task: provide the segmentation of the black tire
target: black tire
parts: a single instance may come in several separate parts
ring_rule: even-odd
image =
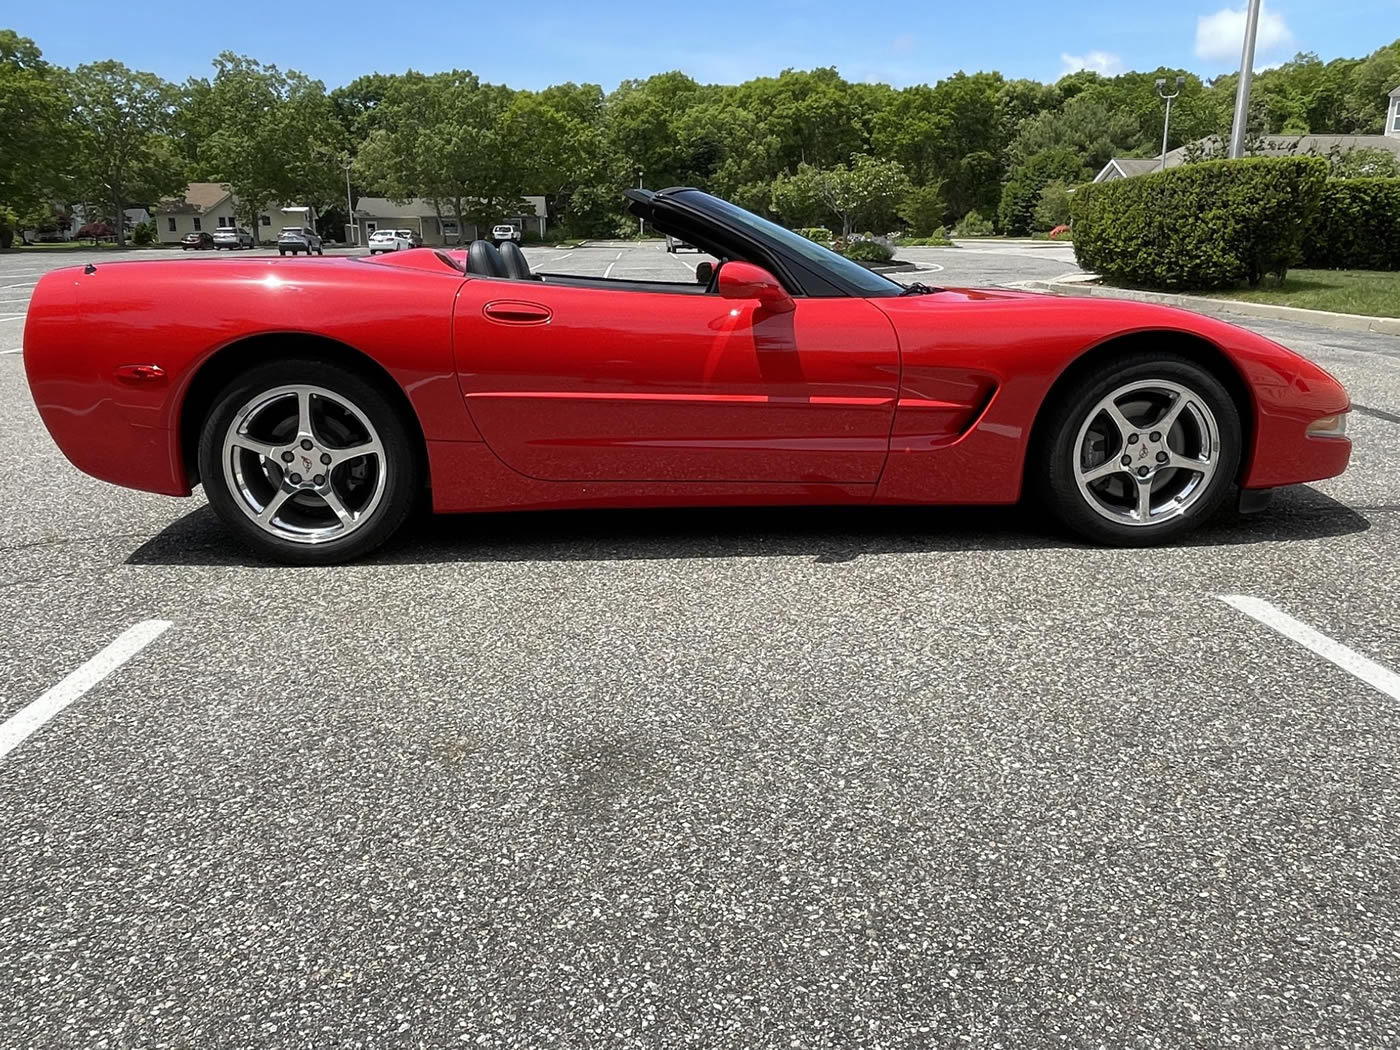
[[[316,254],[319,256],[323,256],[324,254],[323,248],[319,247],[316,250]]]
[[[1243,451],[1243,432],[1239,409],[1227,389],[1215,375],[1188,358],[1167,352],[1140,352],[1104,360],[1079,374],[1034,432],[1037,445],[1028,457],[1029,487],[1068,530],[1092,542],[1113,546],[1138,547],[1159,544],[1193,529],[1213,515],[1235,488]],[[1125,385],[1155,381],[1188,388],[1217,424],[1218,444],[1213,454],[1214,470],[1182,511],[1153,524],[1123,524],[1097,509],[1080,489],[1076,470],[1082,451],[1078,444],[1082,426],[1095,406]],[[1137,425],[1145,433],[1130,436],[1139,452],[1148,444],[1150,421]],[[1162,481],[1171,485],[1177,476],[1166,470]],[[1130,453],[1127,435],[1119,452]],[[1183,480],[1192,476],[1190,470],[1178,473]],[[1117,484],[1126,489],[1132,488],[1120,478]],[[1190,420],[1176,427],[1196,424]]]
[[[379,384],[332,361],[312,356],[285,358],[255,366],[229,384],[217,395],[201,429],[198,450],[200,477],[211,508],[241,542],[265,559],[296,565],[328,565],[356,559],[379,547],[395,534],[416,507],[423,488],[424,468],[419,456],[416,423],[392,401]],[[314,544],[283,538],[255,523],[243,508],[242,497],[230,488],[222,459],[224,438],[240,411],[262,393],[297,383],[323,388],[361,410],[376,430],[384,451],[381,467],[385,474],[382,494],[364,522],[342,538],[330,538]]]
[[[284,250],[279,250],[278,254],[282,257],[285,257],[286,253]]]

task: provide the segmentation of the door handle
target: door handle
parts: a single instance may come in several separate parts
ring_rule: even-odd
[[[548,308],[540,304],[522,301],[498,300],[487,303],[483,308],[483,314],[489,319],[499,323],[517,325],[540,325],[548,322],[552,315]]]

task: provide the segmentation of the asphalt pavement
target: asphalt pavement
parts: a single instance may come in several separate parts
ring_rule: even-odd
[[[1363,670],[1400,671],[1400,340],[1277,323],[1249,325],[1331,369],[1352,391],[1354,464],[1342,478],[1283,491],[1264,515],[1222,518],[1173,547],[1134,551],[1081,547],[1022,509],[748,510],[499,514],[422,520],[382,553],[349,567],[297,569],[258,564],[232,543],[199,496],[185,501],[113,489],[70,468],[39,423],[16,355],[28,291],[43,270],[84,256],[7,253],[0,265],[0,724],[37,700],[137,624],[169,623],[0,760],[0,1047],[789,1047],[1383,1047],[1400,1045],[1400,704]],[[917,249],[928,283],[996,283],[1068,273],[1061,245]],[[528,252],[536,269],[682,280],[699,258],[626,243]],[[1254,598],[1352,652],[1302,644],[1221,597]]]

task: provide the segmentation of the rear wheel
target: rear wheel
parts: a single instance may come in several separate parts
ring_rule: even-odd
[[[1037,434],[1045,441],[1038,451],[1038,481],[1047,504],[1067,527],[1089,540],[1120,546],[1147,546],[1188,531],[1215,512],[1231,490],[1241,461],[1243,438],[1239,411],[1219,379],[1187,358],[1168,354],[1139,354],[1110,362],[1084,376]]]
[[[378,387],[354,372],[317,358],[292,358],[257,366],[224,389],[206,420],[199,443],[199,471],[212,509],[247,545],[266,558],[296,564],[330,564],[359,557],[387,541],[410,514],[423,479],[409,423]]]

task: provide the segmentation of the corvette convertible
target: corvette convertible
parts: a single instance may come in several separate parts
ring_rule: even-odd
[[[198,484],[229,529],[263,556],[294,563],[328,563],[360,556],[387,540],[422,502],[443,513],[525,508],[809,504],[1008,504],[1033,497],[1084,540],[1142,546],[1182,534],[1228,502],[1259,510],[1273,488],[1338,475],[1348,465],[1347,392],[1320,367],[1257,334],[1191,313],[1135,302],[898,284],[781,227],[696,189],[628,190],[629,209],[661,232],[709,253],[692,280],[674,283],[533,272],[517,244],[476,241],[464,250],[419,249],[370,258],[107,262],[50,272],[35,287],[24,336],[24,365],[40,415],[62,451],[80,470],[118,485],[184,497]]]

